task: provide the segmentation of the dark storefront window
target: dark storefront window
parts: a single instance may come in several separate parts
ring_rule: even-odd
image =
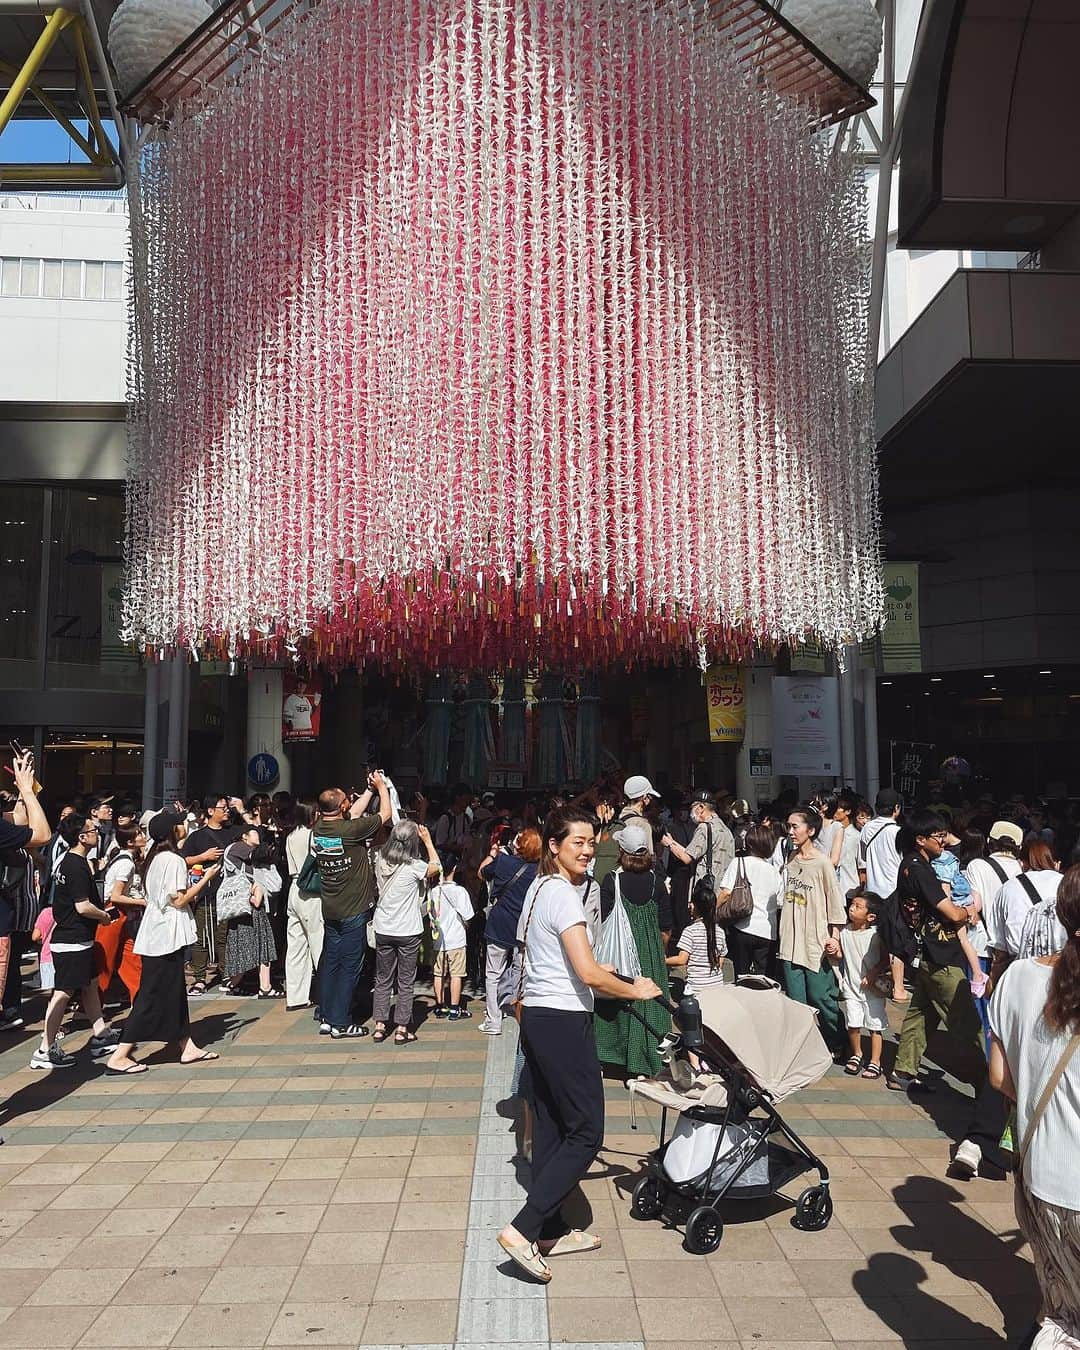
[[[50,686],[64,688],[134,690],[141,687],[141,673],[137,655],[119,642],[119,599],[122,576],[123,502],[122,494],[64,489],[53,491],[50,555],[47,657],[47,681]]]
[[[40,591],[44,488],[5,484],[0,490],[0,688],[26,687],[37,682],[40,609]]]

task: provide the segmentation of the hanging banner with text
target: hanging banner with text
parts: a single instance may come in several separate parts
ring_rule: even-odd
[[[830,676],[773,677],[772,761],[774,774],[805,777],[814,775],[839,776],[841,771],[839,700],[839,680]]]
[[[744,679],[742,668],[729,666],[712,666],[706,671],[705,682],[710,743],[740,744],[745,736],[746,710]]]
[[[919,564],[910,562],[885,562],[883,566],[886,614],[881,634],[882,671],[894,673],[918,673],[922,670],[919,613]]]

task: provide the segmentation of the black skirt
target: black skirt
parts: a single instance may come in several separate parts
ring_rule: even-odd
[[[190,1022],[184,971],[184,954],[182,950],[163,956],[142,956],[142,973],[140,986],[123,1031],[123,1042],[135,1044],[151,1041],[168,1042],[180,1041],[188,1037]]]

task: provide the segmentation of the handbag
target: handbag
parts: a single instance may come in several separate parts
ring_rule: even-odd
[[[319,896],[322,892],[321,875],[318,868],[318,861],[313,849],[313,830],[309,835],[308,852],[297,874],[296,880],[298,891],[305,896]]]
[[[216,900],[216,913],[219,922],[249,916],[252,909],[251,899],[254,888],[251,878],[241,869],[232,873],[223,880],[218,890]]]
[[[610,965],[620,974],[636,979],[643,973],[639,955],[622,898],[619,878],[622,869],[617,869],[613,875],[615,895],[613,908],[603,921],[600,934],[594,950],[595,958],[599,964]]]
[[[716,906],[716,923],[740,923],[750,918],[754,909],[754,901],[752,889],[746,869],[744,857],[738,857],[737,862],[737,874],[733,885],[727,898]]]

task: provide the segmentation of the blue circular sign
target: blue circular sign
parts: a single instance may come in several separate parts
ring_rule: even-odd
[[[279,761],[272,755],[266,752],[260,752],[251,758],[247,768],[248,778],[251,783],[258,787],[264,788],[269,787],[278,782],[280,774]]]

